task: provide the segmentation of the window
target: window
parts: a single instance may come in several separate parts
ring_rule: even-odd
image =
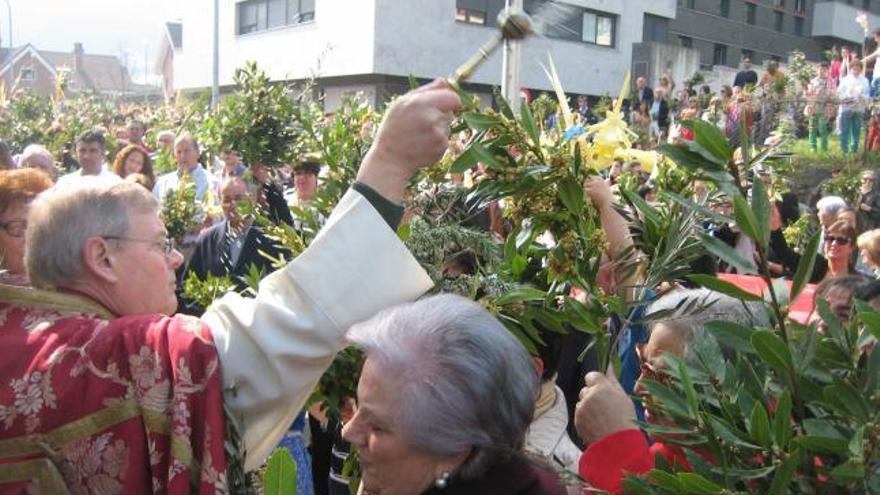
[[[774,5],[776,8],[780,8],[784,9],[785,7],[785,0],[774,0]]]
[[[679,40],[680,46],[681,46],[685,48],[693,48],[693,39],[690,37],[681,35],[679,36]]]
[[[720,44],[715,44],[713,52],[713,65],[726,65],[727,61],[727,49],[726,45]]]
[[[871,1],[869,0],[863,0],[863,10],[868,11],[870,10],[871,6]]]
[[[315,0],[248,0],[238,4],[238,34],[246,34],[284,26],[297,24],[314,20],[315,6]]]
[[[752,3],[746,3],[746,17],[747,23],[752,25],[756,24],[756,14],[757,6]]]
[[[486,24],[486,13],[482,11],[473,10],[458,8],[457,7],[455,21],[473,24],[484,25]]]
[[[798,36],[803,36],[804,20],[804,18],[800,17],[795,17],[794,20],[794,34]]]
[[[795,13],[804,14],[806,9],[806,0],[795,0],[794,3],[794,11]],[[867,4],[871,0],[866,0]]]
[[[593,43],[602,46],[614,46],[614,30],[615,20],[612,16],[589,12],[583,13],[583,33],[582,40],[588,43]]]
[[[19,76],[20,81],[25,82],[32,82],[36,80],[36,71],[31,67],[21,68]]]
[[[775,30],[781,32],[783,31],[784,25],[784,14],[781,12],[775,12],[774,15],[774,22]]]
[[[730,15],[730,1],[728,0],[721,0],[720,3],[720,15],[724,17],[729,17]]]
[[[645,13],[644,16],[642,41],[647,42],[667,42],[668,34],[669,19]]]
[[[695,9],[695,0],[678,0],[677,2],[677,6],[691,9]]]
[[[305,22],[313,21],[315,16],[315,0],[287,0],[288,6],[288,24],[295,24]]]

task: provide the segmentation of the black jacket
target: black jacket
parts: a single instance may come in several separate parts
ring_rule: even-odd
[[[289,259],[289,253],[274,241],[270,239],[255,225],[250,228],[246,234],[241,252],[234,264],[231,258],[232,238],[229,234],[228,222],[224,221],[200,233],[193,256],[180,273],[178,286],[182,287],[184,281],[194,272],[198,278],[203,280],[210,274],[219,278],[228,274],[236,285],[236,291],[242,291],[248,287],[243,278],[249,271],[252,264],[267,273],[273,271],[272,263],[263,253],[272,258],[278,258],[283,255]],[[180,299],[179,311],[188,314],[201,315],[205,310],[192,301]]]
[[[859,202],[857,208],[857,213],[858,231],[863,232],[880,227],[880,190],[874,189],[868,193],[860,196]],[[860,206],[864,204],[868,206],[872,209],[868,211],[862,210]]]

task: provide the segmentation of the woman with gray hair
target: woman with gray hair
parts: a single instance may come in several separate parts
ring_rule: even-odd
[[[363,349],[366,355],[358,390],[358,410],[343,430],[343,437],[357,447],[363,473],[362,482],[365,493],[388,495],[451,494],[564,494],[565,490],[550,472],[527,460],[521,453],[526,431],[531,421],[539,388],[539,380],[529,353],[490,313],[473,301],[454,295],[439,295],[388,310],[351,329],[348,339]]]
[[[622,493],[622,483],[627,473],[638,475],[651,471],[656,455],[662,455],[670,464],[679,463],[688,470],[690,465],[682,450],[656,439],[649,447],[644,435],[636,426],[632,401],[612,374],[592,372],[586,376],[586,385],[581,392],[575,415],[575,423],[579,434],[588,446],[580,459],[579,474],[593,487],[613,494]],[[749,303],[704,289],[674,291],[660,298],[649,306],[648,315],[669,312],[668,316],[653,324],[648,342],[639,349],[640,374],[635,393],[647,399],[645,419],[650,423],[663,424],[665,420],[650,411],[650,397],[641,385],[642,380],[664,381],[667,354],[687,359],[692,357],[689,351],[690,344],[704,331],[707,323],[720,320],[734,322],[749,328],[765,326],[770,322],[765,308],[759,303]],[[688,301],[701,301],[702,310],[696,313],[683,313],[681,308],[688,306]]]

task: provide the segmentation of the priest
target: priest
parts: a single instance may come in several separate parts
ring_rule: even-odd
[[[264,279],[254,299],[228,294],[213,304],[201,319],[169,315],[175,310],[174,271],[183,259],[167,239],[156,199],[137,185],[90,186],[57,191],[38,199],[31,211],[26,241],[26,263],[34,288],[0,287],[0,493],[222,493],[239,491],[242,471],[258,468],[283,435],[336,352],[343,348],[346,328],[384,308],[416,298],[431,286],[430,280],[395,235],[405,187],[414,172],[438,159],[446,148],[453,111],[461,105],[458,96],[439,80],[400,97],[386,114],[375,141],[361,165],[356,183],[340,202],[311,246],[289,265]]]

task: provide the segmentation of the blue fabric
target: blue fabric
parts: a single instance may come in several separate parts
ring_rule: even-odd
[[[290,428],[280,442],[278,447],[287,449],[297,466],[297,495],[313,495],[314,491],[312,479],[311,458],[304,441],[303,433],[305,428],[305,414],[301,412],[294,421]]]
[[[621,335],[619,349],[619,355],[621,362],[621,368],[619,380],[624,390],[629,394],[633,393],[636,382],[640,375],[640,365],[636,350],[636,345],[647,342],[649,335],[647,325],[637,322],[643,319],[646,313],[647,305],[640,305],[633,310],[630,317],[631,323],[621,330]],[[638,420],[644,421],[644,409],[640,402],[633,400]],[[647,300],[653,299],[655,295],[651,290],[646,295]]]

